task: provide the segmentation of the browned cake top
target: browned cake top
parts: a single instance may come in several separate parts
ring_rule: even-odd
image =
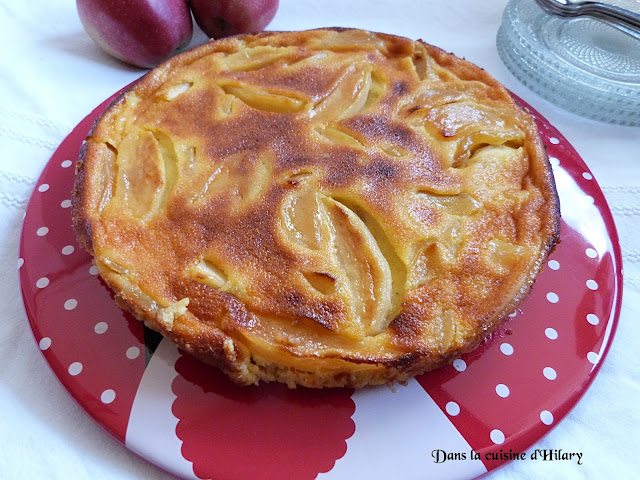
[[[212,42],[177,57],[145,76],[116,101],[95,127],[84,146],[74,197],[74,220],[80,241],[93,254],[102,277],[114,290],[122,305],[184,348],[226,370],[239,384],[274,379],[314,386],[372,383],[402,378],[439,365],[476,346],[526,293],[558,234],[558,205],[550,167],[532,119],[515,105],[508,92],[480,68],[419,41],[362,31],[332,29],[242,36]]]

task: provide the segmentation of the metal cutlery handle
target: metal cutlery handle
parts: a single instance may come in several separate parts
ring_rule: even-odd
[[[585,16],[591,16],[605,21],[625,32],[637,38],[640,38],[640,0],[609,0],[604,2],[585,0],[535,0],[544,10],[550,13],[566,17]]]
[[[610,0],[607,2],[594,2],[593,5],[594,10],[598,10],[630,26],[636,27],[640,30],[640,1],[634,0]]]

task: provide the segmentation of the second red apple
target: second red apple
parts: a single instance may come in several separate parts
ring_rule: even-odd
[[[255,33],[264,29],[273,20],[279,5],[279,0],[190,0],[191,8],[195,20],[199,27],[211,38],[218,38],[243,33]]]

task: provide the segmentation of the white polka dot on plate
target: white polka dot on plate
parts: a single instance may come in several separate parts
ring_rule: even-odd
[[[495,429],[490,432],[490,437],[493,443],[496,444],[500,444],[504,443],[505,439],[505,436],[501,430]]]
[[[103,391],[101,395],[101,399],[102,403],[106,404],[110,404],[114,401],[116,396],[115,391],[111,389],[106,389],[108,390]]]
[[[592,248],[587,248],[585,251],[585,253],[588,257],[593,259],[597,257],[597,255],[598,255],[596,250]]]
[[[510,392],[509,387],[504,384],[498,384],[495,388],[497,395],[503,398],[505,398],[509,396]]]
[[[46,192],[50,187],[49,185],[45,183],[38,186],[38,191],[41,192]]]
[[[140,349],[137,347],[134,346],[127,349],[126,353],[126,357],[129,359],[133,359],[137,358],[140,354]]]
[[[60,205],[61,205],[62,208],[68,208],[72,206],[71,200],[66,199],[68,200],[63,200]]]
[[[559,139],[555,138],[556,137],[553,137],[549,138],[550,143],[551,143],[555,145],[556,145],[560,143]]]
[[[39,348],[43,351],[47,350],[51,346],[52,342],[50,338],[48,337],[43,337],[39,342]]]
[[[65,160],[61,163],[61,167],[66,168],[70,167],[72,165],[72,161],[70,160]]]
[[[551,367],[545,367],[543,370],[543,376],[549,380],[554,380],[557,378],[557,374],[555,370]]]
[[[598,289],[598,285],[596,281],[592,279],[590,279],[586,281],[586,285],[589,289],[594,291]]]
[[[70,245],[66,245],[68,246],[63,247],[62,251],[60,252],[64,255],[71,255],[74,251],[74,247]]]
[[[78,362],[75,362],[70,365],[68,369],[68,373],[72,376],[76,376],[82,372],[83,367],[82,363]]]
[[[37,235],[40,236],[44,236],[48,234],[49,230],[47,227],[40,227],[36,232]]]
[[[545,333],[546,337],[552,340],[554,340],[558,338],[558,334],[556,330],[550,327],[545,329]]]
[[[65,309],[70,311],[76,308],[78,303],[76,299],[69,299],[65,301],[64,306]]]
[[[551,165],[554,166],[559,166],[560,164],[560,162],[558,158],[554,157],[550,157],[549,160]]]
[[[553,423],[554,419],[553,415],[550,411],[546,410],[543,410],[540,414],[540,420],[546,425],[550,425]]]
[[[98,322],[94,327],[94,332],[98,334],[101,334],[105,333],[108,329],[108,324],[105,322]]]
[[[98,270],[97,266],[93,265],[92,265],[89,270],[89,273],[92,275],[96,275],[98,274]]]
[[[517,310],[513,312],[508,315],[510,317],[508,318],[513,318],[517,316]]]
[[[551,303],[557,303],[559,300],[559,298],[557,294],[553,292],[549,292],[546,296],[547,300]]]
[[[590,352],[587,354],[587,358],[593,365],[597,364],[600,358],[600,356],[595,352]]]
[[[592,180],[593,178],[593,176],[588,172],[583,172],[582,177],[587,180]]]
[[[560,265],[558,261],[554,260],[550,260],[548,263],[549,268],[550,268],[553,270],[558,270],[560,267]]]
[[[594,326],[599,324],[600,320],[595,314],[594,314],[591,313],[586,316],[587,321],[592,325],[594,325]]]
[[[453,361],[453,366],[457,371],[461,372],[466,370],[467,366],[465,361],[461,359],[457,359]]]
[[[17,262],[17,266],[19,270],[24,264],[24,259],[22,258],[18,258]]]
[[[36,286],[41,289],[44,288],[48,286],[50,282],[48,278],[46,277],[41,277],[43,278],[38,279],[36,283]]]
[[[503,354],[509,356],[513,354],[514,350],[511,344],[507,343],[503,343],[500,345],[500,349]]]
[[[451,401],[446,404],[445,409],[447,413],[451,416],[457,416],[460,412],[460,408],[458,404],[455,402]]]

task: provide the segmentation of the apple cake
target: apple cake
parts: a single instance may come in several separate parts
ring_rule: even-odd
[[[99,272],[120,306],[191,354],[220,369],[241,386],[270,380],[311,387],[360,386],[401,381],[446,364],[477,347],[523,300],[559,238],[559,203],[548,158],[533,119],[516,104],[506,89],[479,67],[420,40],[360,30],[335,28],[292,32],[267,32],[215,40],[168,60],[125,90],[96,122],[82,147],[73,195],[73,221],[79,243],[92,254]]]

